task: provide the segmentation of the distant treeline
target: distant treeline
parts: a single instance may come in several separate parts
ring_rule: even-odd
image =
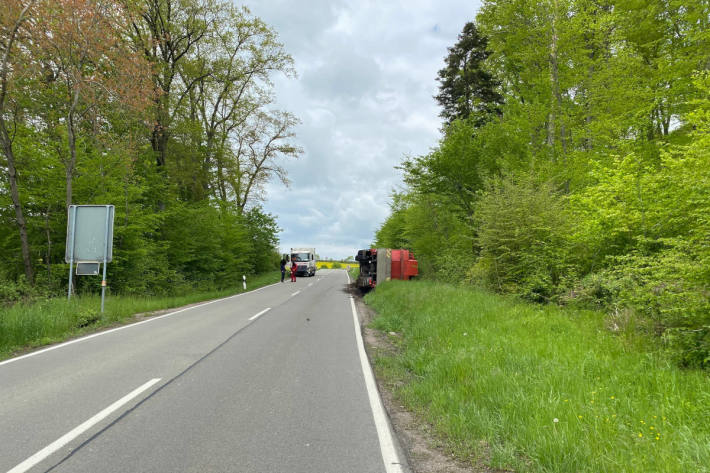
[[[376,234],[377,246],[413,248],[423,274],[449,281],[470,283],[530,300],[597,307],[608,312],[611,330],[639,329],[658,336],[684,366],[710,366],[710,2],[667,0],[486,0],[474,22],[467,24],[447,57],[439,78],[444,137],[429,154],[404,160],[405,189],[393,195],[392,212]]]
[[[287,183],[283,159],[297,157],[301,151],[292,144],[295,116],[272,108],[272,73],[292,74],[292,60],[279,42],[275,32],[248,11],[224,0],[5,0],[0,17],[0,303],[37,295],[54,295],[66,291],[68,267],[64,262],[67,208],[71,204],[115,204],[114,260],[108,267],[110,289],[125,293],[154,294],[179,293],[189,288],[221,288],[236,284],[242,275],[278,268],[277,225],[274,217],[263,212],[258,203],[264,198],[264,184],[274,177]],[[79,278],[79,291],[98,282],[89,278]]]

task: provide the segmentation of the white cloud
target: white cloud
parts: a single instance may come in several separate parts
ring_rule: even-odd
[[[303,75],[302,80],[306,92],[313,101],[328,102],[333,101],[354,103],[367,94],[376,92],[381,76],[381,71],[377,63],[370,57],[350,52],[345,54],[333,52],[318,67],[307,70]]]
[[[473,19],[480,2],[457,0],[346,1],[318,0],[299,2],[284,0],[248,0],[247,6],[277,31],[288,52],[294,57],[298,79],[274,77],[277,106],[295,113],[303,122],[297,129],[297,140],[305,152],[299,160],[286,163],[292,185],[288,190],[276,182],[268,185],[265,209],[277,216],[282,232],[280,236],[282,248],[313,245],[321,256],[345,257],[370,244],[377,229],[389,214],[389,197],[393,189],[401,185],[401,173],[394,168],[407,155],[426,154],[439,140],[439,109],[433,98],[437,91],[436,75],[450,46],[454,44],[465,22]]]

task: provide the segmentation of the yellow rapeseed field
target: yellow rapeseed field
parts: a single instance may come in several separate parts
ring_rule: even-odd
[[[333,265],[336,264],[336,268],[337,270],[337,265],[341,265],[339,269],[346,269],[348,265],[351,267],[355,266],[357,264],[354,262],[344,262],[324,261],[316,261],[316,265],[318,269],[333,269]]]

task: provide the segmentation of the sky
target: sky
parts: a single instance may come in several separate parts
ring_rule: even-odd
[[[314,247],[321,258],[341,259],[356,254],[357,250],[370,247],[376,231],[387,218],[392,191],[402,188],[402,174],[395,168],[406,157],[427,154],[440,139],[440,108],[433,97],[438,91],[437,72],[443,67],[448,48],[454,44],[465,23],[474,19],[481,2],[474,0],[306,0],[248,0],[242,3],[277,32],[286,50],[294,59],[297,78],[274,76],[275,107],[295,114],[301,120],[294,142],[305,150],[298,159],[283,161],[291,182],[289,189],[275,181],[267,186],[264,210],[276,216],[280,229],[281,251],[285,253],[292,247]]]

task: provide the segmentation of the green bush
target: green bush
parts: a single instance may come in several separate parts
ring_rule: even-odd
[[[523,175],[495,180],[479,201],[476,215],[477,243],[480,249],[480,255],[471,272],[471,279],[499,292],[512,293],[532,301],[541,302],[550,301],[560,293],[564,278],[573,270],[570,257],[571,253],[569,238],[572,220],[567,208],[565,197],[556,192],[551,182],[537,183],[533,176]]]
[[[31,286],[27,282],[24,276],[20,276],[17,281],[11,281],[0,277],[0,303],[14,303],[33,298],[37,295],[37,291]]]
[[[471,267],[474,261],[470,251],[462,251],[455,249],[447,248],[443,248],[440,255],[436,257],[434,266],[436,269],[435,275],[436,279],[445,282],[454,283],[461,283],[466,281],[470,274]]]
[[[710,241],[689,241],[677,239],[670,239],[662,242],[666,247],[649,255],[639,252],[618,258],[618,264],[609,275],[615,285],[619,285],[615,302],[652,322],[654,331],[661,336],[680,364],[692,367],[710,367],[710,276]]]
[[[75,319],[74,324],[76,328],[82,328],[91,326],[98,322],[102,318],[101,314],[97,308],[91,307],[82,307],[80,311],[75,312]]]
[[[610,276],[607,270],[594,273],[588,274],[579,280],[569,282],[570,288],[566,289],[564,293],[560,295],[559,301],[562,305],[575,306],[581,308],[589,308],[599,310],[606,310],[613,307],[614,302],[618,296],[619,288],[619,282]]]

